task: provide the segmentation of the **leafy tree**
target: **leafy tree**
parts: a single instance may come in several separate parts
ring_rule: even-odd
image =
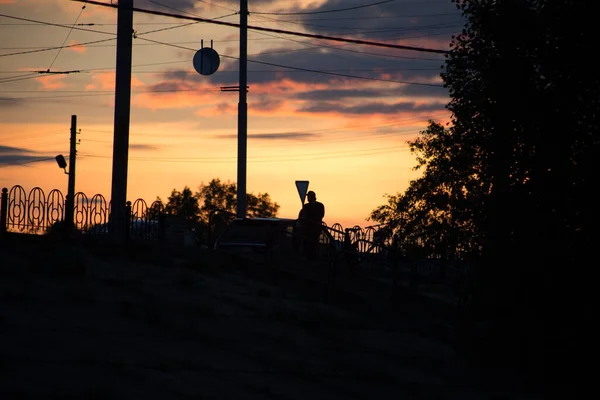
[[[202,183],[199,187],[197,192],[193,193],[189,187],[185,186],[181,192],[174,188],[164,207],[166,214],[182,216],[189,221],[208,223],[209,218],[212,211],[217,210],[226,211],[232,213],[236,213],[237,199],[237,188],[236,184],[229,181],[223,183],[219,178],[211,180],[208,184]],[[247,216],[252,217],[276,217],[278,211],[280,206],[275,202],[272,201],[268,193],[259,193],[256,195],[249,193],[246,198],[247,202]],[[158,209],[162,203],[162,200],[158,197],[155,203]]]
[[[187,185],[181,192],[173,189],[164,208],[166,214],[180,216],[189,221],[193,221],[197,220],[200,213],[200,210],[198,202],[199,198],[197,192],[195,195]],[[160,198],[156,199],[160,201]]]
[[[407,256],[420,256],[450,259],[458,259],[480,254],[481,250],[481,233],[478,228],[477,221],[481,220],[481,210],[478,206],[489,192],[489,186],[479,177],[480,163],[473,162],[475,154],[462,154],[474,148],[463,149],[455,138],[453,129],[447,129],[440,125],[430,121],[430,125],[417,140],[409,143],[412,153],[416,155],[417,163],[415,170],[423,170],[423,176],[411,182],[405,193],[388,196],[388,203],[379,207],[372,212],[369,219],[394,227],[400,238],[400,250]]]
[[[199,188],[198,197],[201,203],[200,210],[201,219],[207,221],[212,210],[222,210],[235,213],[237,205],[237,185],[229,181],[223,183],[218,179],[213,179],[207,184],[201,184]],[[247,216],[252,217],[276,217],[278,211],[280,207],[277,203],[272,201],[268,193],[259,193],[255,195],[249,192],[246,196],[246,208]]]
[[[593,291],[583,287],[587,270],[572,270],[594,256],[598,233],[593,193],[599,182],[593,166],[599,150],[600,81],[595,64],[588,59],[590,40],[596,36],[591,2],[571,0],[455,0],[466,20],[465,28],[453,39],[442,76],[451,98],[448,108],[452,115],[452,124],[446,129],[431,125],[421,139],[411,145],[420,156],[419,165],[424,171],[423,177],[412,182],[406,193],[388,197],[388,204],[373,211],[371,218],[395,222],[407,239],[415,241],[430,254],[452,252],[457,244],[481,256],[478,272],[476,305],[493,320],[496,337],[515,337],[515,325],[524,333],[537,332],[515,342],[541,343],[534,337],[542,335],[541,315],[552,314],[559,323],[553,325],[554,342],[572,342],[565,330],[579,320],[569,310],[587,309],[591,303],[582,296]],[[581,289],[566,296],[557,295],[576,285]],[[516,351],[525,354],[532,349],[515,347]],[[507,348],[495,342],[495,348]]]

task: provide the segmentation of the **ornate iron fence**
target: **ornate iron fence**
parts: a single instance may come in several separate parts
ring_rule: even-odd
[[[35,187],[28,192],[21,185],[16,185],[9,189],[3,187],[0,212],[0,233],[7,232],[34,234],[44,234],[61,227],[65,217],[65,197],[61,191],[54,189],[46,194],[41,188]],[[111,204],[102,194],[95,194],[90,198],[85,193],[77,192],[74,199],[74,231],[82,234],[99,235],[108,233]],[[164,206],[159,202],[155,201],[149,207],[143,199],[137,199],[132,203],[127,201],[127,207],[129,218],[129,236],[136,238],[156,238],[159,234],[159,221],[164,212]]]
[[[340,223],[334,223],[331,227],[323,223],[324,230],[331,239],[336,250],[340,250],[353,251],[363,255],[383,255],[392,244],[392,236],[386,225],[374,225],[363,228],[357,225],[351,228],[343,228]]]

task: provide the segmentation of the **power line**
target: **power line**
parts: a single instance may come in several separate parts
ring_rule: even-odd
[[[395,15],[376,16],[370,17],[369,16],[353,17],[317,18],[303,19],[271,19],[281,22],[293,22],[316,21],[326,21],[349,20],[364,20],[375,19],[379,20],[384,19],[419,18],[446,16],[453,16],[455,17],[460,14],[454,13],[434,13],[432,14],[417,14]],[[75,26],[115,26],[118,24],[112,23],[79,23]],[[37,23],[0,23],[0,26],[37,26]],[[172,25],[176,23],[164,22],[140,22],[135,25]],[[227,10],[235,11],[234,9],[226,8]],[[187,12],[189,15],[195,15],[191,13]]]
[[[350,130],[354,130],[358,132],[365,131],[365,129],[382,128],[386,128],[398,126],[402,126],[406,123],[415,122],[440,116],[447,113],[444,111],[429,114],[427,117],[415,117],[398,119],[389,123],[382,124],[362,125],[355,125],[336,128],[324,128],[298,131],[276,132],[253,132],[249,133],[249,139],[253,140],[258,139],[254,136],[260,136],[273,134],[284,135],[305,135],[331,133],[337,133]],[[419,129],[410,128],[409,130],[396,131],[389,133],[370,134],[370,135],[354,137],[341,137],[326,139],[319,139],[319,143],[323,143],[352,142],[361,139],[367,139],[392,135],[418,133]],[[86,132],[112,134],[112,131],[104,130],[85,129]],[[145,133],[132,133],[133,136],[148,136],[152,137],[157,135]],[[304,142],[295,142],[294,146],[305,144],[315,144],[309,140]],[[282,146],[279,143],[260,146],[261,147]],[[214,139],[222,139],[220,136]]]
[[[69,30],[62,44],[54,58],[47,70],[49,72],[54,64],[65,45],[65,44],[78,21],[86,7],[87,6],[83,5],[78,16],[77,17],[75,21]]]
[[[390,66],[378,66],[366,69],[328,69],[322,71],[337,72],[373,72],[374,69],[393,71],[399,72],[404,71],[435,71],[440,69],[439,67],[417,68],[389,67]],[[260,70],[252,69],[247,72],[258,73],[302,73],[305,71],[299,71],[280,69],[268,69]],[[77,71],[80,73],[90,73],[98,71],[104,71],[115,70],[115,67],[106,67],[104,68],[96,68]],[[158,74],[170,71],[168,70],[158,70],[148,71],[132,70],[132,73],[139,74]],[[0,90],[0,93],[10,93],[33,92],[33,90],[29,91],[19,90]],[[225,70],[220,72],[221,74],[226,73],[236,73],[240,70]],[[15,73],[22,72],[20,71],[0,71],[0,74]],[[171,63],[191,63],[192,59],[184,61],[170,62]],[[89,92],[86,90],[81,90],[81,92]],[[53,93],[60,92],[52,90]],[[43,91],[34,91],[38,93]],[[156,63],[160,65],[164,63]]]
[[[21,55],[35,53],[55,50],[61,47],[50,47],[48,48],[41,48],[34,50],[10,53],[0,54],[0,57],[4,57],[17,55]],[[116,36],[115,38],[105,39],[87,42],[80,43],[71,45],[63,46],[63,48],[67,48],[76,47],[82,46],[90,44],[95,44],[110,41],[116,40]]]
[[[43,48],[37,48],[32,50],[17,52],[0,54],[0,57],[14,56],[55,50],[57,49],[68,48],[101,43],[116,40],[116,38],[109,39],[105,39],[64,46]],[[329,47],[337,50],[354,52],[385,57],[426,60],[439,61],[438,59],[418,58],[394,55],[390,55],[373,53],[361,52],[357,50],[343,49],[333,47]],[[177,25],[177,26],[139,33],[137,36],[139,36],[164,30],[177,28],[195,24],[199,22],[193,22],[195,23]],[[66,28],[71,28],[65,25],[51,23],[29,19],[24,19],[35,23]],[[276,32],[288,33],[288,31],[275,30],[267,28],[261,28],[259,26],[257,30],[275,31]],[[351,44],[363,44],[362,41],[347,39]],[[92,32],[105,34],[116,35],[113,33],[91,30],[86,30]],[[25,18],[16,17],[0,14],[0,16],[17,19],[23,19]],[[385,44],[385,47],[391,47],[396,48],[400,45]],[[213,20],[204,20],[200,22],[218,22]],[[298,34],[302,36],[307,36],[304,34]],[[324,45],[319,45],[323,47],[328,47]],[[278,37],[278,39],[283,39],[285,38]],[[71,0],[75,2],[80,0]],[[326,38],[323,40],[332,40]]]
[[[13,16],[5,14],[0,14],[0,17],[2,17],[29,22],[41,24],[45,25],[77,30],[82,31],[94,33],[106,34],[111,35],[115,35],[115,33],[108,32],[95,30],[60,24],[48,22],[39,21],[27,18]],[[76,0],[79,2],[83,2],[88,3],[88,0],[80,0],[82,1]]]
[[[371,17],[367,16],[355,17],[347,17],[325,18],[293,19],[295,20],[288,19],[278,20],[284,22],[290,22],[294,21],[298,22],[307,21],[324,21],[347,20],[359,20],[378,19],[376,20],[385,19],[410,18],[436,17],[443,16],[457,16],[457,13],[434,13],[432,14],[415,14],[397,15],[375,16]]]
[[[181,10],[177,8],[170,6],[164,4],[153,0],[145,0],[149,2],[163,7],[169,9],[179,12],[192,15],[194,16],[194,14],[186,11],[185,10]],[[219,19],[239,14],[239,12],[233,9],[227,8],[229,10],[234,12],[230,14],[221,17],[215,18],[212,19]],[[223,7],[221,8],[225,8],[227,7]]]
[[[0,83],[4,83],[29,79],[39,76],[38,75],[37,73],[25,73],[27,74],[23,74],[16,76],[7,77],[3,78],[0,78]]]
[[[254,12],[250,11],[250,14],[265,15],[281,15],[279,16],[288,15],[311,15],[320,14],[341,12],[355,10],[375,6],[392,2],[397,0],[384,0],[379,2],[362,5],[356,6],[340,9],[326,10],[322,11],[302,12],[274,13],[276,12]]]
[[[451,26],[463,26],[459,25],[464,21],[454,21],[443,23],[434,24],[434,25],[417,26],[409,28],[397,28],[381,30],[361,31],[354,28],[350,28],[341,26],[335,26],[316,24],[305,22],[297,22],[288,20],[284,20],[262,16],[259,17],[263,19],[268,23],[271,22],[279,24],[283,24],[284,23],[297,25],[305,27],[310,27],[323,28],[333,30],[338,30],[343,29],[347,31],[351,31],[350,33],[344,32],[346,34],[355,34],[376,33],[381,32],[401,30],[405,31],[412,30],[418,31],[428,29],[438,29]]]
[[[204,0],[198,0],[199,2],[213,6],[218,7],[232,11],[236,11],[235,9],[228,7],[220,5],[216,3],[209,2]]]
[[[389,147],[378,149],[373,149],[357,150],[352,153],[342,154],[323,153],[299,155],[298,156],[303,158],[289,158],[294,156],[285,155],[279,156],[281,158],[274,158],[267,156],[248,157],[248,163],[277,163],[300,162],[315,160],[326,160],[342,158],[349,158],[366,157],[370,156],[394,153],[408,150],[409,146],[398,146],[396,147]],[[236,157],[224,157],[172,158],[142,157],[129,157],[130,161],[148,162],[185,163],[209,163],[213,164],[220,163],[236,163]],[[109,159],[112,157],[93,154],[82,154],[81,157],[92,158],[100,158]]]
[[[300,51],[309,50],[313,48],[322,48],[335,50],[358,54],[362,54],[380,57],[403,59],[409,59],[429,61],[444,61],[441,59],[433,58],[415,57],[411,57],[403,56],[392,54],[385,54],[361,51],[359,50],[342,48],[341,46],[333,46],[321,44],[314,44],[307,42],[279,36],[273,35],[268,34],[263,32],[259,32],[260,34],[269,36],[275,38],[294,42],[308,46],[311,48],[298,49],[280,50],[265,52],[256,55],[260,55],[277,54],[287,52]]]
[[[375,81],[404,84],[443,88],[443,85],[395,80],[367,77],[363,77],[354,75],[337,73],[290,66],[248,59],[248,63],[253,63],[289,69],[294,70],[342,77],[356,79]],[[144,38],[139,38],[139,39],[169,46],[186,50],[197,51],[196,49],[193,49],[168,43],[162,42]],[[233,56],[221,55],[221,57],[239,60],[239,58]]]
[[[336,37],[324,35],[304,33],[270,28],[251,26],[249,24],[248,29],[252,30],[292,35],[311,38],[358,44],[397,49],[402,50],[407,50],[433,53],[440,54],[449,54],[448,50],[426,48],[422,47],[401,45],[377,42],[355,39]],[[174,14],[132,7],[131,9],[137,12],[156,15],[209,23],[226,26],[240,28],[239,24],[221,21],[217,21],[204,18]],[[117,8],[119,6],[104,3],[92,0],[70,0],[76,2],[83,2],[104,7]]]

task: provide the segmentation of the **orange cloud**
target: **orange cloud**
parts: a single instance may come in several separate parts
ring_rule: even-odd
[[[14,0],[0,0],[0,5],[14,4],[17,2]]]
[[[251,85],[249,91],[253,94],[283,95],[288,96],[293,93],[311,90],[324,90],[328,88],[328,84],[324,83],[311,84],[302,82],[293,81],[288,78],[285,78],[280,81],[255,84]]]
[[[133,96],[132,100],[132,104],[138,107],[155,110],[160,109],[191,108],[197,108],[207,106],[212,106],[226,95],[207,87],[200,85],[196,86],[174,82],[162,82],[156,85],[148,85]]]
[[[102,72],[92,74],[92,83],[89,84],[84,88],[89,91],[100,90],[114,90],[115,86],[115,72]],[[134,75],[132,75],[131,80],[131,84],[132,88],[138,88],[146,85],[141,81]]]
[[[73,40],[68,44],[71,46],[76,46],[74,47],[69,47],[68,49],[74,52],[79,53],[81,54],[86,53],[87,49],[85,45],[79,44],[74,40]]]
[[[45,75],[47,76],[42,76],[38,78],[35,78],[35,80],[41,83],[43,89],[51,90],[56,89],[62,88],[66,86],[63,81],[66,75]]]

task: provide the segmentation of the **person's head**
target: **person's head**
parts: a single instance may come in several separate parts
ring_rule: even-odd
[[[308,202],[312,202],[316,201],[316,195],[314,191],[309,191],[307,194],[307,196]]]

